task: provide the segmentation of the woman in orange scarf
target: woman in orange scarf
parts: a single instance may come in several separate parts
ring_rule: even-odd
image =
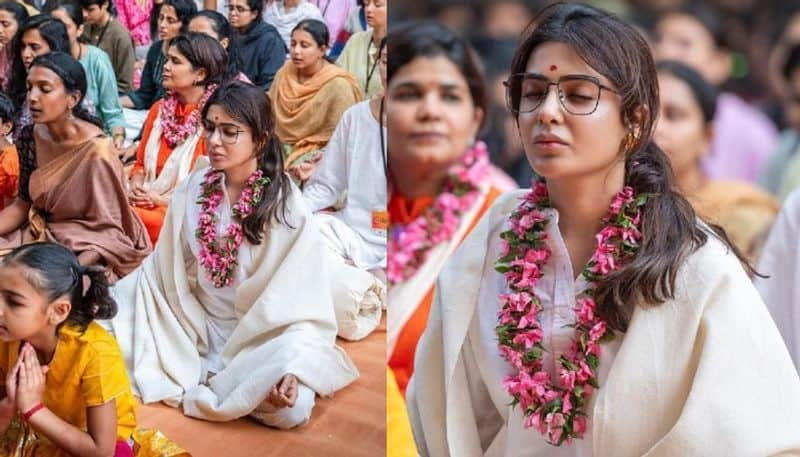
[[[362,99],[362,94],[357,82],[351,74],[326,60],[329,37],[327,26],[319,20],[303,20],[295,27],[291,36],[290,58],[278,72],[269,92],[276,114],[278,135],[284,145],[287,171],[299,182],[304,182],[309,178],[320,159],[322,150],[329,140],[344,111]]]
[[[206,154],[206,147],[200,115],[203,106],[222,80],[227,68],[227,54],[219,42],[203,34],[189,33],[171,40],[163,73],[163,83],[167,93],[165,98],[151,106],[144,128],[142,139],[138,147],[135,164],[130,175],[130,200],[136,212],[145,224],[152,243],[156,243],[172,192],[178,183],[188,176],[199,156]]]
[[[434,292],[433,284],[445,263],[500,193],[492,182],[485,144],[474,141],[483,122],[487,101],[484,79],[473,50],[451,31],[433,22],[404,25],[389,34],[387,52],[392,55],[387,68],[386,103],[388,139],[389,211],[390,223],[388,247],[387,276],[389,282],[387,331],[388,361],[390,372],[386,391],[400,394],[389,394],[387,436],[392,456],[416,455],[415,445],[408,430],[408,421],[403,398],[414,368],[414,356],[418,341],[426,326]]]
[[[389,281],[388,340],[389,364],[400,388],[403,393],[413,371],[413,360],[417,342],[425,327],[432,299],[434,282],[445,262],[500,193],[490,181],[487,152],[484,143],[474,141],[483,122],[487,102],[486,87],[473,50],[449,30],[435,23],[409,24],[389,34],[388,52],[392,57],[388,65],[386,104],[388,134],[390,198],[389,206],[390,224],[387,271]]]

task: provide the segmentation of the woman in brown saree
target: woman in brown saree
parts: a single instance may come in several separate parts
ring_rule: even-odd
[[[54,52],[36,58],[31,65],[27,80],[28,88],[27,100],[30,106],[34,125],[29,126],[36,145],[32,157],[21,157],[20,189],[18,198],[0,213],[0,255],[21,244],[42,240],[56,241],[74,251],[83,265],[100,264],[107,266],[112,281],[132,271],[151,250],[145,227],[127,203],[122,165],[113,149],[110,139],[104,136],[100,121],[84,111],[80,104],[86,91],[85,73],[79,62],[66,53]]]

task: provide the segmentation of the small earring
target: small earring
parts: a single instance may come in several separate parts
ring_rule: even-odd
[[[636,145],[636,138],[633,131],[629,131],[626,135],[623,141],[623,150],[626,154],[632,151]]]
[[[73,110],[70,110],[67,118],[71,121],[75,119],[74,115],[72,111]]]

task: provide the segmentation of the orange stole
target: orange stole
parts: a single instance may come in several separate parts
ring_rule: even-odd
[[[155,246],[166,214],[167,206],[157,206],[151,209],[134,206],[133,209],[145,225],[147,232],[152,244]]]
[[[145,148],[148,141],[155,121],[163,103],[161,99],[151,107],[143,127],[142,138],[137,149],[136,161],[130,173],[131,178],[136,173],[145,174]],[[168,207],[156,207],[152,209],[143,208],[134,206],[135,211],[145,225],[152,244],[155,245]],[[174,149],[167,144],[166,140],[163,136],[160,140],[156,166],[156,175],[160,174],[163,167]],[[178,104],[176,116],[182,122],[196,108],[198,104],[190,104],[182,105]],[[206,148],[205,139],[202,135],[196,146],[191,163],[194,163],[200,155],[206,155]]]
[[[394,373],[398,387],[404,396],[409,381],[413,373],[414,359],[417,344],[426,326],[432,301],[434,288],[431,287],[419,304],[411,317],[406,323],[399,334],[394,350],[389,359],[389,366]],[[414,201],[408,201],[399,196],[392,196],[389,205],[390,216],[392,223],[409,223],[421,214],[434,200],[429,197],[423,197]],[[501,191],[491,187],[482,206],[476,214],[464,236],[459,243],[468,235],[492,204],[495,199],[501,195]]]
[[[5,208],[5,200],[14,198],[17,194],[20,170],[17,148],[11,144],[0,150],[0,210]]]

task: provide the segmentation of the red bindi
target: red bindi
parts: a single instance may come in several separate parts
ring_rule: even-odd
[[[555,65],[551,65],[549,68],[550,71],[552,72],[557,70],[557,66]]]

